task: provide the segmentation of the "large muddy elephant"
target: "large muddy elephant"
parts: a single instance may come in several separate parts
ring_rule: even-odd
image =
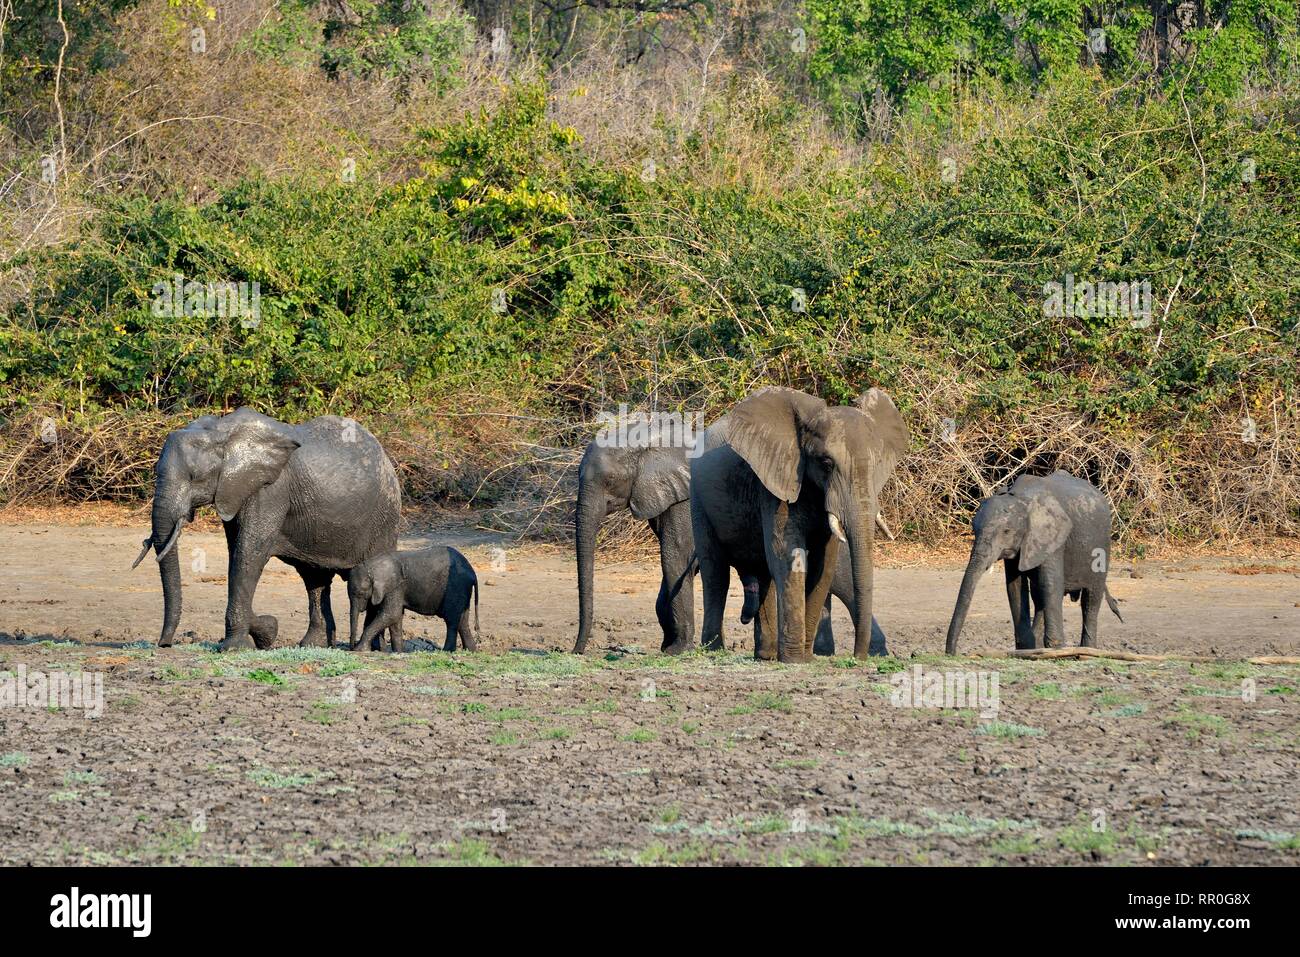
[[[851,407],[831,407],[820,399],[792,389],[769,387],[752,394],[706,430],[699,455],[691,460],[692,525],[704,596],[703,642],[707,648],[719,647],[731,567],[757,583],[756,657],[794,662],[809,660],[840,559],[840,542],[848,545],[856,657],[886,653],[882,634],[874,628],[872,555],[879,493],[907,445],[907,432],[899,412],[885,392],[872,388]]]
[[[579,469],[575,529],[579,599],[579,630],[573,653],[583,654],[590,637],[594,615],[593,586],[596,539],[599,526],[606,516],[626,508],[637,518],[647,522],[659,541],[662,578],[655,609],[663,634],[662,648],[694,644],[694,605],[693,582],[696,569],[690,521],[689,478],[686,448],[641,444],[607,444],[594,439],[587,447]]]
[[[297,426],[285,424],[246,407],[221,417],[205,416],[168,435],[155,467],[156,476],[151,533],[133,567],[154,547],[164,592],[164,620],[158,645],[171,646],[183,605],[177,543],[182,528],[200,506],[214,504],[224,526],[229,555],[228,594],[222,650],[272,646],[279,630],[275,617],[254,613],[251,601],[267,560],[275,556],[299,571],[309,596],[309,624],[302,646],[332,644],[335,626],[329,603],[329,587],[334,574],[345,573],[366,558],[395,550],[400,512],[400,488],[393,466],[377,440],[356,422],[332,416],[319,417]]]

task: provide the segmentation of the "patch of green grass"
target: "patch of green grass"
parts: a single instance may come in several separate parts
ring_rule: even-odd
[[[463,713],[486,713],[488,709],[487,705],[482,702],[465,702],[460,705],[459,710]]]
[[[159,674],[161,680],[169,682],[178,682],[198,680],[207,677],[207,671],[202,668],[192,668],[184,669],[169,665]]]
[[[424,696],[447,696],[459,693],[456,689],[439,686],[420,685],[412,687],[408,689],[412,693]]]
[[[990,846],[990,851],[999,857],[1017,856],[1032,854],[1040,848],[1040,838],[1033,834],[1027,833],[1018,833],[994,841]]]
[[[327,779],[333,775],[328,772],[307,771],[295,774],[283,774],[267,767],[260,767],[249,770],[245,776],[253,783],[265,788],[281,790],[297,790],[311,785],[319,781]]]
[[[1275,694],[1280,695],[1291,694],[1295,694],[1297,690],[1295,687],[1283,684],[1284,685],[1276,685],[1265,690],[1265,694]]]
[[[495,722],[502,723],[514,720],[522,720],[527,718],[529,713],[527,709],[515,707],[508,707],[491,712],[487,714],[488,719]]]
[[[1050,700],[1054,701],[1063,699],[1065,696],[1060,684],[1056,682],[1046,682],[1035,685],[1031,690],[1031,695],[1042,700]]]
[[[668,806],[661,811],[659,815],[659,821],[664,824],[669,825],[677,823],[681,817],[682,810],[679,804],[674,803]]]
[[[1185,694],[1201,697],[1228,698],[1240,698],[1242,693],[1240,689],[1213,688],[1197,685],[1191,685],[1185,690]]]
[[[748,701],[755,710],[763,710],[790,713],[794,710],[792,700],[789,695],[772,692],[758,692],[750,695]]]
[[[14,751],[0,755],[0,768],[21,768],[27,766],[30,762],[29,756],[23,753]]]
[[[1130,703],[1119,707],[1102,712],[1103,717],[1119,718],[1132,717],[1140,715],[1146,712],[1147,706],[1141,703]]]
[[[886,675],[897,673],[906,669],[907,663],[900,659],[892,657],[882,657],[874,660],[876,673]]]
[[[1184,728],[1189,739],[1193,741],[1199,740],[1203,735],[1223,736],[1231,731],[1231,725],[1227,720],[1219,716],[1197,711],[1185,705],[1180,705],[1177,712],[1164,722],[1166,726]]]
[[[829,659],[829,666],[833,668],[842,669],[854,669],[862,667],[864,664],[855,657],[851,655],[845,656],[836,656]]]
[[[1008,739],[1030,736],[1040,736],[1044,733],[1041,729],[1009,722],[994,721],[974,728],[974,733],[978,735],[991,736]]]
[[[502,746],[510,746],[520,744],[520,737],[515,733],[506,729],[502,729],[492,734],[489,740],[493,745]]]
[[[429,725],[429,720],[425,718],[416,716],[400,716],[392,725],[398,727],[419,726],[421,727]]]
[[[273,686],[284,686],[288,682],[273,671],[263,668],[249,670],[245,676],[252,681]]]
[[[306,716],[307,720],[324,725],[333,725],[342,718],[342,705],[337,702],[321,700],[312,703]]]
[[[1124,693],[1112,690],[1107,690],[1101,692],[1098,696],[1097,701],[1099,705],[1106,707],[1117,707],[1126,704],[1130,702],[1130,696]]]
[[[540,737],[545,740],[564,740],[571,737],[571,731],[563,727],[553,727],[544,729],[541,733]]]
[[[621,736],[620,740],[633,743],[643,743],[656,740],[658,736],[656,732],[650,729],[644,728],[638,728],[628,734]]]
[[[1288,850],[1300,850],[1300,833],[1296,833],[1284,831],[1269,831],[1250,829],[1242,829],[1235,832],[1235,837],[1239,839],[1254,839],[1263,840],[1281,849]]]
[[[443,865],[477,867],[499,867],[508,865],[491,848],[485,841],[467,838],[453,844],[446,845],[443,849],[444,858],[436,863]]]
[[[681,724],[681,730],[688,735],[695,735],[699,733],[702,728],[698,722],[686,721]]]
[[[64,774],[63,783],[67,786],[81,785],[91,787],[99,787],[104,783],[102,779],[95,771],[80,771],[72,770]]]
[[[1091,824],[1085,821],[1071,825],[1058,831],[1056,837],[1058,843],[1061,847],[1078,853],[1104,857],[1110,856],[1117,850],[1118,840],[1114,832],[1107,828],[1097,830]]]

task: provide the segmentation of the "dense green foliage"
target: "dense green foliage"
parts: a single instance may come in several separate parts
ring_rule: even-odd
[[[1289,69],[1296,12],[1269,0],[1222,9],[1226,20],[1166,68],[1136,76],[1144,6],[1122,4],[1107,15],[1108,52],[1091,63],[1076,56],[1092,13],[1074,0],[999,8],[938,0],[808,2],[815,42],[807,67],[820,101],[733,80],[701,101],[696,112],[657,115],[639,154],[597,149],[562,119],[560,96],[539,71],[506,79],[489,104],[407,130],[396,148],[348,142],[356,176],[319,164],[237,178],[203,202],[176,191],[103,190],[81,197],[94,215],[67,241],[22,244],[1,276],[24,276],[30,288],[0,318],[0,414],[15,423],[35,414],[86,422],[109,409],[170,419],[247,404],[293,419],[323,412],[365,416],[506,408],[572,422],[625,401],[717,410],[762,383],[779,382],[845,401],[876,382],[894,391],[922,446],[937,419],[1031,421],[1047,407],[1079,415],[1101,434],[1176,449],[1191,422],[1202,432],[1249,414],[1280,432],[1296,411],[1300,297],[1300,144],[1295,91],[1287,85],[1245,97],[1240,88]],[[464,74],[463,18],[398,3],[350,3],[351,21],[323,22],[306,2],[283,5],[283,18],[245,38],[241,55],[297,62],[291,68],[446,89]],[[890,133],[846,163],[816,119],[821,106],[844,112],[880,87],[900,110]],[[157,287],[176,278],[196,283],[257,283],[258,320],[157,309]],[[1052,283],[1149,283],[1150,315],[1057,313],[1045,308]],[[83,51],[101,48],[91,30],[78,33]],[[986,452],[991,475],[1004,461]]]

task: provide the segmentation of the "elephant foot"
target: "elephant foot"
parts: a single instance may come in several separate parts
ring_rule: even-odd
[[[825,639],[818,637],[814,644],[813,650],[815,655],[822,656],[833,657],[835,653],[835,645],[833,639]]]
[[[274,647],[278,633],[278,620],[272,615],[261,615],[255,617],[250,624],[249,632],[258,650],[266,650]]]
[[[250,635],[246,634],[240,637],[227,637],[218,645],[218,652],[226,652],[250,650],[255,650],[257,647]]]
[[[684,640],[677,640],[661,649],[663,654],[675,656],[693,651],[695,647],[693,642]],[[721,648],[720,640],[717,644],[717,648]],[[715,650],[713,647],[707,650]]]
[[[299,647],[321,648],[329,645],[327,632],[323,626],[317,629],[309,628],[299,643]]]
[[[812,656],[807,649],[797,651],[792,651],[778,656],[778,660],[782,663],[791,664],[807,664],[812,662]]]

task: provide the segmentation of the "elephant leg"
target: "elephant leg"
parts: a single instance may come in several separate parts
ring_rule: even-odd
[[[682,502],[672,506],[650,523],[659,541],[662,574],[660,591],[656,609],[663,635],[661,650],[675,649],[673,653],[694,649],[695,643],[694,618],[694,576],[696,571],[689,502]]]
[[[811,547],[808,574],[809,589],[805,599],[805,632],[807,645],[815,653],[824,622],[829,631],[831,586],[838,560],[839,540],[831,536],[823,548]],[[829,652],[823,650],[822,654],[833,654],[834,648],[832,635]]]
[[[716,546],[702,535],[696,535],[696,543],[704,606],[701,641],[704,648],[713,652],[724,648],[722,629],[731,572],[730,566],[716,554]],[[664,650],[668,653],[675,653],[675,646]]]
[[[373,625],[378,614],[378,609],[374,606],[368,606],[365,611],[364,621],[362,631],[355,644],[350,645],[351,650],[363,650],[369,647],[375,650],[369,643],[374,636]]]
[[[770,576],[764,575],[758,578],[758,608],[754,621],[754,650],[755,658],[761,660],[775,660],[777,656],[777,640],[778,630],[776,589]]]
[[[833,656],[835,652],[835,647],[831,616],[831,604],[829,595],[822,608],[813,647],[814,654],[820,656]]]
[[[229,563],[227,579],[228,591],[225,632],[220,648],[224,650],[236,650],[273,647],[278,634],[278,621],[273,615],[256,615],[251,606],[252,596],[261,573],[270,555],[249,555],[251,547],[247,540],[241,539],[238,520],[224,523]]]
[[[837,566],[830,593],[842,601],[851,618],[857,618],[852,579],[847,566],[841,561]],[[871,635],[869,649],[869,656],[885,656],[889,654],[886,637],[873,614],[871,621]],[[828,601],[825,618],[825,633],[828,639],[828,649],[825,653],[819,649],[822,645],[821,630],[819,629],[817,644],[814,649],[815,654],[835,654],[834,639],[830,621],[831,608]]]
[[[766,556],[777,593],[777,618],[778,624],[777,645],[779,662],[806,663],[811,659],[811,643],[805,616],[806,583],[808,576],[809,549],[801,534],[790,524],[790,511],[787,503],[780,502],[773,511],[764,514],[764,536]]]
[[[1065,647],[1063,624],[1064,574],[1061,558],[1058,554],[1050,558],[1039,568],[1040,586],[1044,601],[1042,608],[1044,619],[1044,642],[1046,647]]]
[[[1007,594],[1009,602],[1015,640],[1015,648],[1020,649],[1033,649],[1036,643],[1034,628],[1030,621],[1029,592],[1024,574],[1020,572],[1014,560],[1005,560],[1004,565]]]
[[[225,619],[225,633],[219,649],[223,651],[271,647],[278,632],[278,621],[272,616],[258,616],[252,610],[252,600],[261,574],[270,557],[265,551],[256,551],[237,536],[235,546],[231,552],[228,573],[228,600]]]
[[[388,633],[390,652],[395,653],[400,653],[404,651],[403,628],[403,618],[399,615],[388,627]]]
[[[335,625],[329,603],[329,588],[334,572],[316,569],[300,568],[298,570],[308,594],[308,604],[309,622],[306,633],[299,643],[300,647],[324,647],[333,644]]]
[[[1104,591],[1093,587],[1083,589],[1081,597],[1081,605],[1083,624],[1080,644],[1085,647],[1093,647],[1097,645],[1098,627],[1098,619]]]
[[[477,650],[477,638],[472,629],[471,624],[471,614],[470,610],[467,606],[460,616],[457,629],[460,637],[460,642],[463,649],[473,652]]]

